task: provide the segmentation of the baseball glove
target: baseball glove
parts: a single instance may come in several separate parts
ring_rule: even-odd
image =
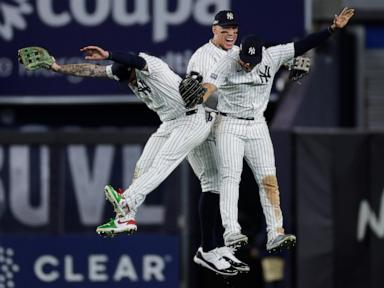
[[[186,78],[181,81],[179,85],[179,92],[181,96],[185,103],[186,108],[190,109],[197,105],[202,103],[203,101],[203,96],[205,93],[207,89],[205,88],[201,85],[202,77],[199,73],[195,72],[192,72],[186,76]]]
[[[54,57],[51,56],[46,49],[39,47],[24,47],[26,48],[19,49],[18,52],[18,59],[20,63],[24,65],[26,69],[31,71],[43,68],[48,70],[55,61]]]
[[[311,62],[310,58],[301,56],[297,56],[299,57],[294,58],[283,65],[290,71],[289,76],[289,80],[294,81],[296,81],[302,78],[308,74],[310,69]]]

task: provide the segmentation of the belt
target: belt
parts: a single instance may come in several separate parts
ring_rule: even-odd
[[[198,109],[193,109],[195,110],[190,110],[185,113],[186,116],[189,116],[197,113],[198,111]]]
[[[237,117],[228,115],[228,113],[220,112],[219,113],[219,114],[227,117],[231,117],[236,119],[245,120],[251,121],[255,119],[254,117]]]
[[[184,115],[189,116],[197,113],[198,111],[198,109],[196,109],[192,110],[186,111]],[[178,118],[174,118],[167,120],[168,121],[172,121],[177,119]]]

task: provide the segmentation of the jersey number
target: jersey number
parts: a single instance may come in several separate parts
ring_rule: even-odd
[[[148,96],[151,94],[151,90],[149,86],[142,80],[138,80],[138,92],[143,93]]]

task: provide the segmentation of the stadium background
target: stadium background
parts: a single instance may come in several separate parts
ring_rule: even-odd
[[[191,0],[72,0],[64,1],[42,0],[0,0],[0,287],[211,287],[215,285],[234,287],[352,287],[381,288],[384,280],[381,271],[384,264],[384,130],[384,4],[380,0],[275,1]],[[217,10],[232,9],[239,15],[240,37],[254,32],[269,42],[283,43],[288,42],[324,27],[343,6],[355,7],[357,13],[349,27],[310,54],[313,64],[310,75],[299,83],[286,83],[287,74],[283,71],[278,77],[266,115],[269,122],[274,143],[286,229],[298,235],[298,245],[294,251],[271,257],[264,252],[263,216],[258,201],[257,188],[249,170],[245,169],[242,177],[239,215],[244,231],[250,238],[250,246],[241,253],[241,258],[251,264],[251,273],[233,278],[230,283],[195,265],[191,259],[199,244],[197,205],[200,187],[188,164],[184,162],[147,200],[138,217],[139,231],[135,236],[103,239],[95,234],[95,226],[113,216],[101,190],[106,183],[127,188],[131,180],[135,163],[148,137],[160,123],[157,116],[138,101],[126,88],[110,81],[59,76],[46,71],[30,73],[17,63],[16,50],[22,46],[39,45],[50,50],[59,63],[82,62],[80,47],[95,44],[110,50],[144,51],[163,58],[178,74],[183,75],[190,55],[211,37],[211,22]]]

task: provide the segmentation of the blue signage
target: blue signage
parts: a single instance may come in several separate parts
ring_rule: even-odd
[[[384,26],[366,26],[365,29],[365,47],[368,49],[383,49],[384,47]]]
[[[91,235],[81,236],[0,236],[0,286],[6,288],[23,288],[27,287],[42,288],[46,287],[65,288],[77,287],[81,288],[96,287],[123,287],[140,288],[155,287],[174,288],[179,287],[179,244],[178,237],[161,235],[143,235],[121,236],[109,239]]]

